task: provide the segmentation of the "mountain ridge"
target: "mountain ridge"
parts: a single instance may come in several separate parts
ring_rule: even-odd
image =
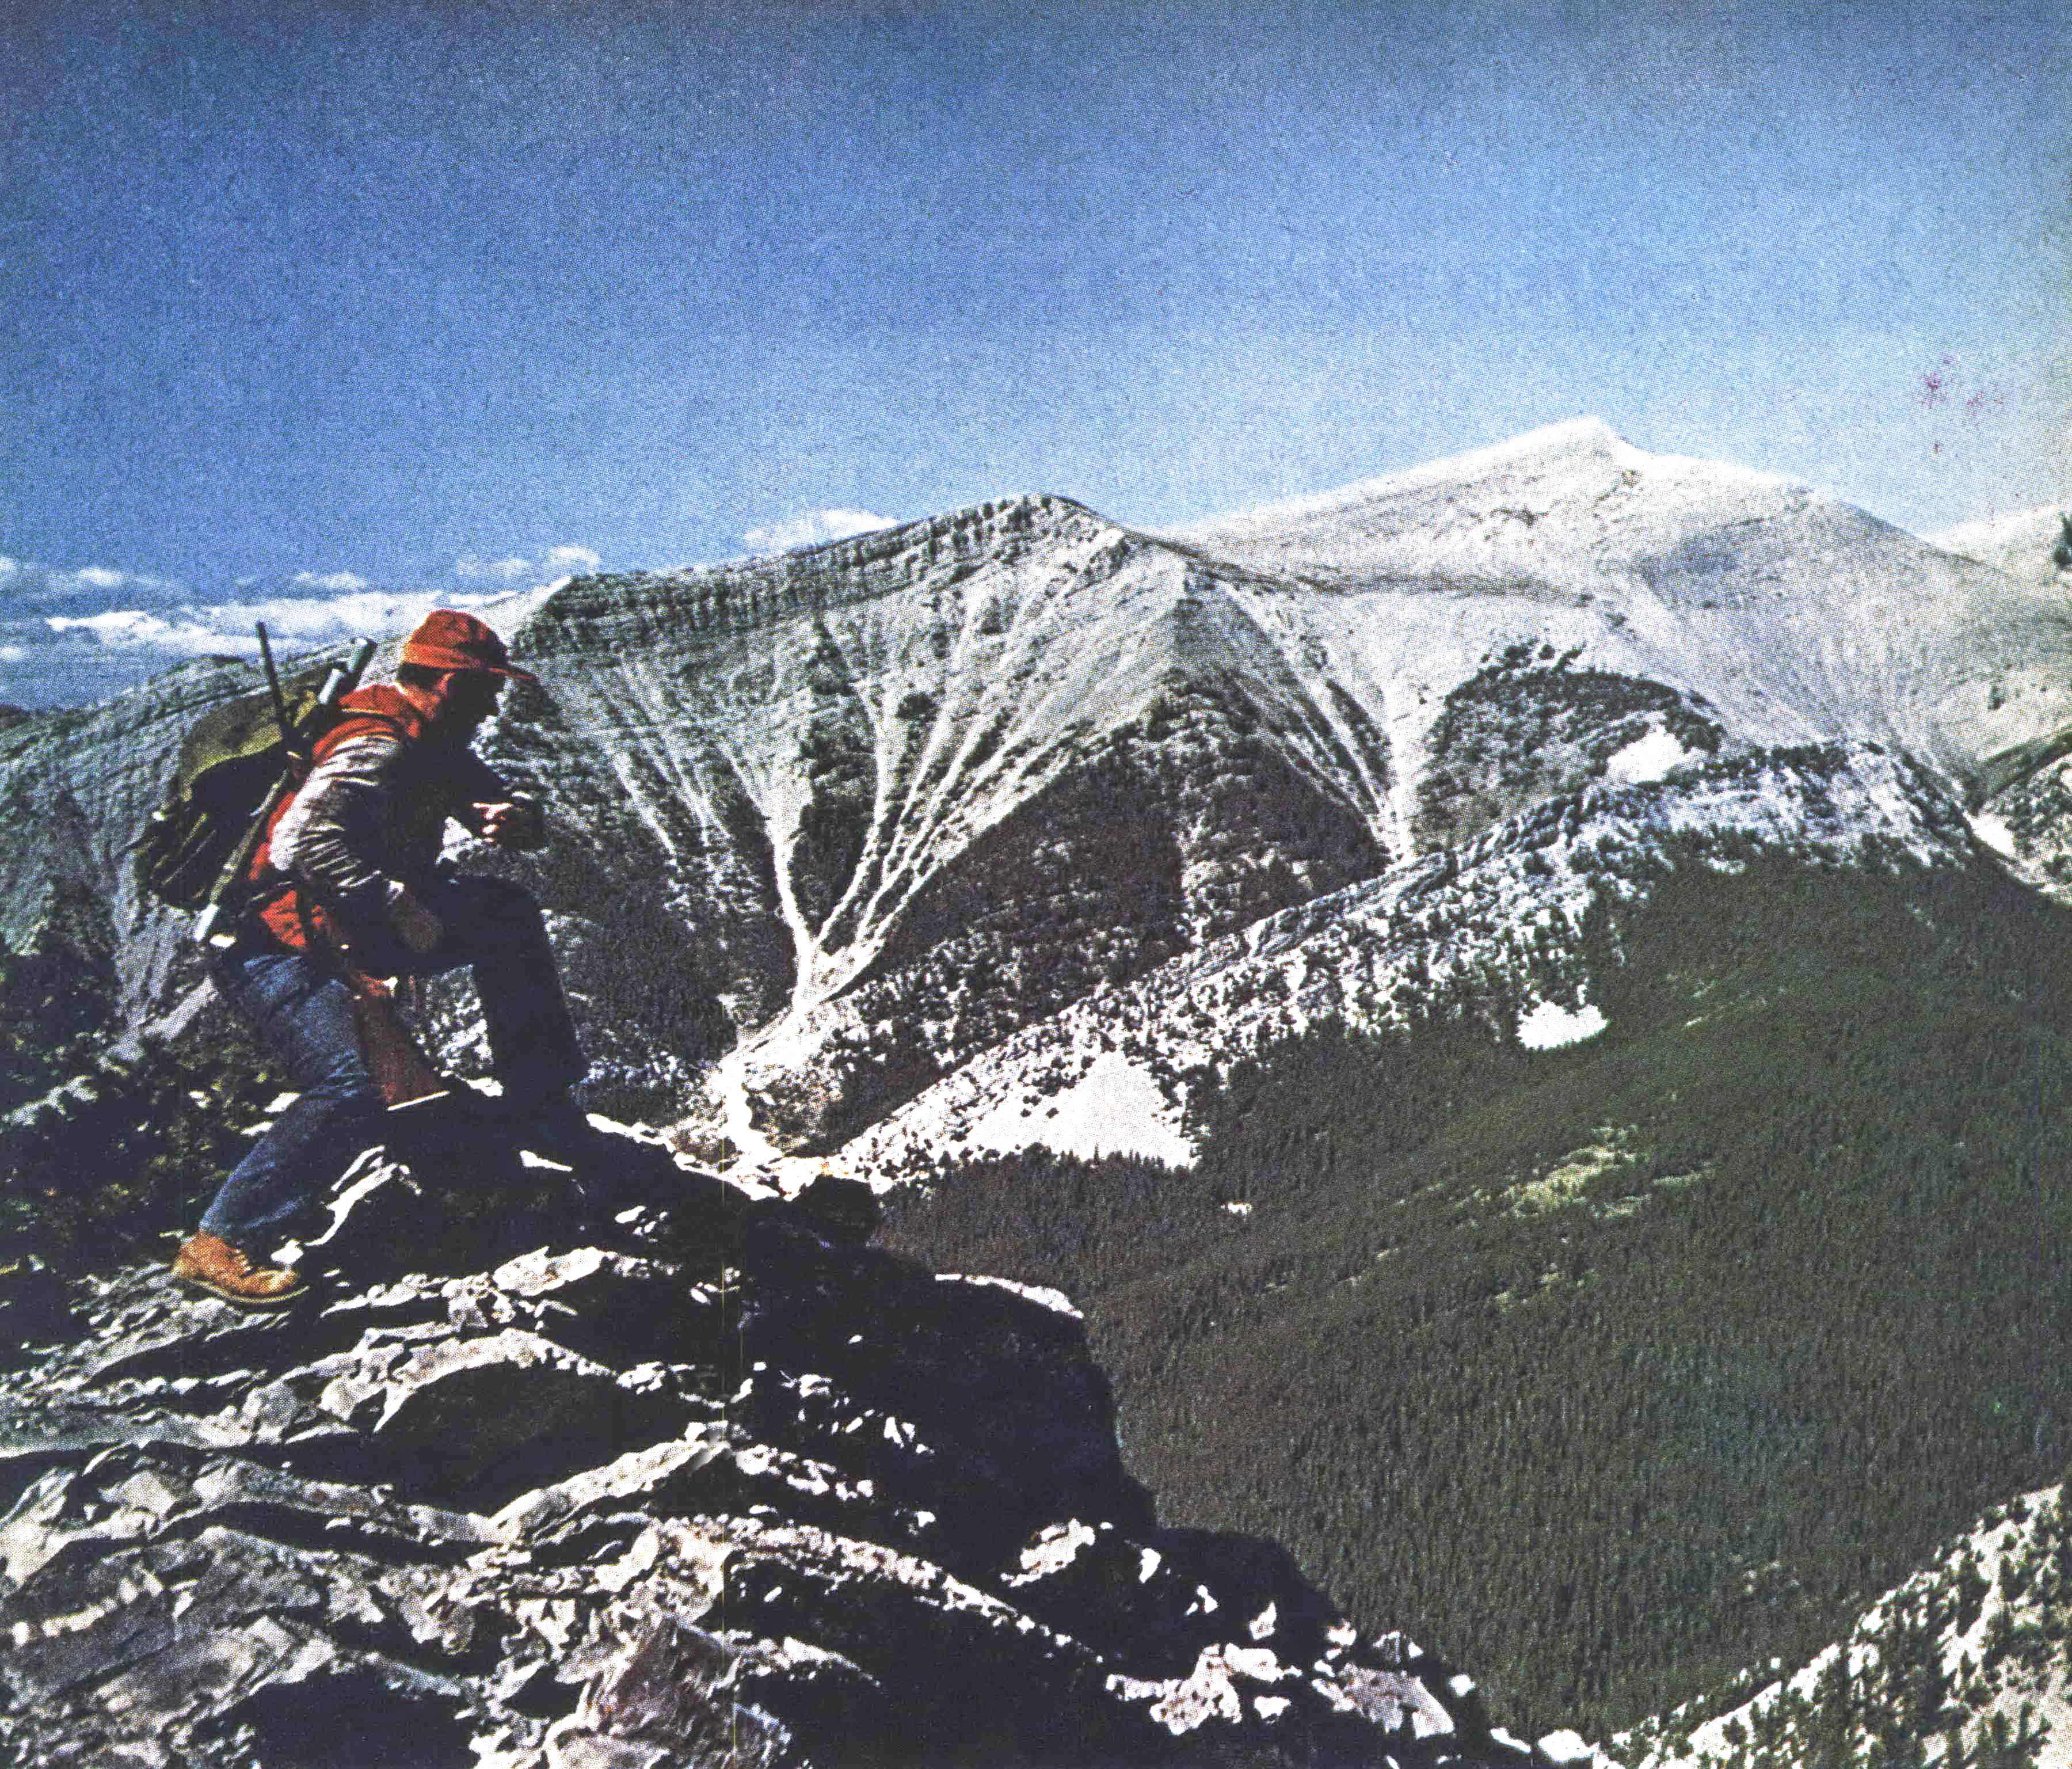
[[[1254,919],[1464,840],[1528,803],[1634,769],[1803,742],[1873,741],[1905,748],[1980,804],[2035,768],[2072,722],[2072,693],[2053,663],[2072,632],[2063,598],[1937,550],[1774,475],[1642,453],[1589,419],[1335,492],[1166,535],[1128,529],[1055,495],[1008,499],[783,555],[683,572],[583,577],[513,605],[510,640],[549,687],[516,693],[483,739],[491,758],[557,808],[557,849],[531,871],[570,948],[574,988],[618,1022],[599,1054],[626,1109],[677,1109],[743,1146],[831,1146],[972,1055],[1101,981],[1135,974]],[[76,805],[81,841],[32,844],[0,867],[0,931],[21,947],[52,887],[90,889],[117,928],[128,1022],[161,1015],[196,979],[173,919],[134,900],[119,849],[149,807],[187,710],[249,680],[249,670],[199,664],[97,710],[21,722],[0,734],[0,798],[20,825],[51,830]],[[753,1125],[720,1059],[792,1063],[792,1098]],[[2008,825],[2044,876],[2072,815],[2054,800],[2025,805]],[[857,1012],[915,1056],[874,1076],[834,1048]],[[1320,590],[1291,548],[1367,562]],[[972,931],[951,973],[927,955],[962,923]],[[1482,562],[1471,583],[1440,570],[1451,546]],[[997,887],[1025,907],[997,924],[984,907]]]
[[[1789,1008],[1773,1024],[1817,1042],[1799,1068],[1864,1112],[1855,1053],[1884,1058],[1878,1027],[1823,1017],[1792,956],[1815,931],[1769,919],[1759,881],[1786,906],[1870,904],[1853,1000],[1892,1017],[1922,940],[1943,987],[1986,958],[1941,932],[1923,904],[2012,911],[2007,868],[2072,895],[2072,781],[2057,766],[2072,726],[2062,586],[1956,556],[1766,474],[1650,455],[1583,421],[1451,461],[1166,534],[1125,528],[1067,498],[1005,499],[791,554],[689,570],[575,578],[496,618],[544,686],[516,684],[481,747],[551,808],[553,842],[535,857],[454,841],[450,858],[532,889],[545,907],[594,1061],[598,1105],[666,1125],[674,1146],[750,1191],[834,1169],[1007,1193],[1025,1156],[1087,1216],[1107,1207],[1046,1151],[1150,1158],[1117,1175],[1143,1245],[1083,1252],[1118,1316],[1170,1282],[1176,1310],[1166,1341],[1132,1349],[1132,1379],[1154,1411],[1171,1371],[1249,1407],[1263,1395],[1360,1396],[1361,1426],[1394,1404],[1333,1335],[1392,1315],[1362,1314],[1379,1289],[1466,1393],[1508,1384],[1474,1361],[1540,1317],[1593,1333],[1591,1259],[1617,1265],[1672,1219],[1704,1231],[1735,1269],[1762,1273],[1760,1223],[1751,1243],[1717,1218],[1712,1163],[1739,1162],[1722,1196],[1786,1207],[1766,1187],[1809,1147],[1866,1186],[1892,1161],[1983,1249],[1999,1247],[1974,1217],[2009,1195],[2058,1122],[2041,1104],[2035,1140],[1968,1131],[1996,1164],[1944,1149],[1936,1077],[1908,1074],[1927,1129],[1894,1156],[1883,1119],[1831,1124],[1822,1100],[1778,1129],[1774,1149],[1733,1125],[1688,1129],[1646,1092],[1691,1085],[1695,1043],[1761,1084],[1716,1090],[1739,1113],[1805,1078],[1753,1052],[1701,1000],[1622,974],[1619,940],[1679,903],[1733,903],[1789,950],[1761,979]],[[0,726],[0,981],[49,973],[68,940],[108,979],[105,1023],[206,1043],[220,1030],[179,918],[138,902],[121,848],[158,792],[182,727],[201,706],[258,685],[249,667],[201,661],[101,706]],[[1422,1190],[1396,1200],[1361,1195],[1353,1173],[1338,1217],[1303,1244],[1275,1198],[1328,1190],[1332,1142],[1295,1107],[1240,1190],[1208,1199],[1211,1132],[1231,1135],[1225,1093],[1263,1064],[1378,1089],[1387,1074],[1422,1079],[1431,1101],[1404,1100],[1412,1127],[1457,1119],[1462,1163],[1422,1169],[1383,1114],[1372,1147],[1348,1138],[1346,1161],[1375,1160],[1445,1199],[1449,1261],[1487,1244],[1507,1261],[1451,1266],[1459,1294],[1383,1257],[1415,1228]],[[1265,1505],[1346,1482],[1309,1520],[1305,1550],[1357,1585],[1392,1516],[1437,1528],[1447,1496],[1412,1481],[1416,1421],[1394,1421],[1402,1483],[1351,1484],[1367,1466],[1252,1467]],[[1948,1109],[1959,1122],[2003,1108],[2011,1052],[2041,1062],[2057,1047],[2020,965],[1996,946],[1951,1039],[1910,1024],[1892,1051],[1973,1062]],[[1790,1348],[1742,1343],[1740,1298],[1692,1307],[1690,1339],[1642,1347],[1672,1373],[1723,1371],[1770,1393]],[[20,1170],[44,1199],[108,1182],[65,1088],[9,1120],[0,1153],[57,1148],[60,1169]],[[1460,1076],[1500,1080],[1560,1044],[1559,1146],[1540,1149],[1519,1122],[1540,1095],[1506,1096],[1489,1124]],[[1493,1660],[1535,1689],[1558,1681],[1506,1655],[1534,1639],[1565,1649],[1556,1593],[1490,1623]],[[425,1031],[457,1072],[479,1068],[474,1006],[463,983],[434,991]],[[1154,1257],[1167,1204],[1197,1265],[1171,1273],[1110,1270],[1117,1257]],[[1157,1454],[1198,1470],[1203,1421],[1159,1414]],[[1713,1580],[1733,1543],[1668,1557],[1646,1576]],[[1257,1323],[1260,1348],[1211,1344],[1203,1310]],[[2020,929],[2047,944],[2058,911],[2023,898]],[[1605,1347],[1632,1397],[1657,1403],[1617,1342]],[[1290,1272],[1302,1275],[1310,1313],[1275,1313]],[[1600,1567],[1593,1601],[1612,1614],[1631,1594]],[[1667,1670],[1633,1645],[1627,1689]],[[1514,1385],[1507,1430],[1543,1398]],[[2004,1354],[1996,1290],[1979,1317]],[[1322,1444],[1336,1414],[1291,1423]],[[1312,1121],[1374,1103],[1305,1104]],[[1468,1446],[1459,1410],[1433,1420]]]

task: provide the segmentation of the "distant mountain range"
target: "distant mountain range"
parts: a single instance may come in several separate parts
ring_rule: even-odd
[[[2055,576],[1951,553],[1789,483],[1738,468],[1643,454],[1585,419],[1403,475],[1161,535],[1131,531],[1062,498],[1018,499],[783,556],[693,572],[580,578],[524,610],[509,637],[546,689],[516,700],[485,747],[553,800],[560,841],[542,875],[618,1090],[652,1114],[697,1116],[741,1153],[825,1152],[1021,1030],[1281,911],[1468,841],[1515,811],[1594,783],[1640,783],[1778,745],[1864,742],[1897,751],[1940,789],[2000,817],[2000,839],[2041,863],[2057,857],[2062,817],[2015,782],[2072,725],[2071,613]],[[84,889],[107,908],[132,1018],[167,1007],[191,977],[169,919],[133,900],[120,854],[197,709],[253,681],[249,669],[199,662],[97,708],[35,715],[0,736],[0,815],[15,835],[0,866],[0,933],[19,949],[57,887]]]

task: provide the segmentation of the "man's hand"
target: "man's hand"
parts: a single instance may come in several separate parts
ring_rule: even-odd
[[[537,845],[545,837],[545,817],[539,805],[529,799],[517,798],[501,802],[475,802],[471,808],[478,820],[478,830],[482,837],[496,846],[523,847]]]
[[[443,925],[438,916],[405,890],[396,897],[388,909],[390,922],[405,945],[413,952],[427,953],[437,947],[443,938]]]

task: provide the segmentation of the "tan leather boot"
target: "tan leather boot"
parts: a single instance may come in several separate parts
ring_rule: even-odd
[[[181,1248],[171,1268],[175,1281],[243,1308],[268,1308],[295,1301],[308,1287],[300,1275],[285,1267],[254,1266],[245,1253],[216,1235],[204,1232],[195,1234]]]

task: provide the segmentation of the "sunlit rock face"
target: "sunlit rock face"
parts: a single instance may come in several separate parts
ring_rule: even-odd
[[[0,1756],[23,1769],[307,1763],[544,1769],[627,1764],[1523,1764],[1528,1753],[1490,1730],[1472,1684],[1398,1634],[1365,1639],[1271,1543],[1163,1527],[1118,1454],[1109,1391],[1065,1298],[979,1277],[936,1273],[861,1244],[874,1212],[863,1187],[824,1182],[791,1202],[726,1185],[675,1160],[652,1139],[605,1126],[544,1151],[480,1132],[450,1147],[377,1152],[347,1177],[301,1260],[321,1294],[294,1314],[256,1318],[175,1292],[155,1269],[121,1273],[95,1288],[68,1343],[37,1352],[0,1384]]]
[[[1807,743],[1875,743],[1970,805],[2035,877],[2062,870],[2067,821],[2053,775],[2072,723],[2066,598],[2056,573],[1944,551],[1790,483],[1735,467],[1646,455],[1584,420],[1404,475],[1157,535],[1129,529],[1061,497],[1022,497],[796,553],[690,571],[578,578],[505,619],[513,647],[545,685],[514,692],[481,747],[552,804],[556,843],[542,858],[460,854],[526,878],[546,901],[607,1100],[648,1117],[693,1119],[715,1150],[820,1152],[842,1146],[984,1051],[1274,916],[1478,840],[1539,805],[1597,787],[1667,786],[1704,766]],[[35,940],[56,893],[100,902],[112,928],[122,1017],[139,1022],[175,1004],[199,974],[175,918],[134,901],[121,851],[159,791],[180,732],[202,706],[253,683],[247,669],[202,662],[97,708],[18,719],[0,731],[0,931],[16,950]],[[479,1065],[466,1001],[438,994],[430,1024],[450,1061]]]

